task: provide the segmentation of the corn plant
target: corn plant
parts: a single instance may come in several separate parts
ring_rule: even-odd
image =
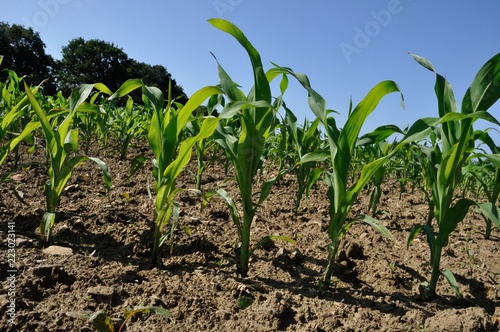
[[[462,100],[461,111],[457,112],[457,106],[453,91],[448,81],[436,72],[432,64],[426,59],[416,55],[412,55],[415,60],[425,68],[436,74],[435,90],[438,103],[438,118],[425,118],[417,121],[409,131],[427,132],[432,139],[432,145],[428,147],[421,146],[428,161],[426,179],[435,208],[434,214],[435,224],[416,225],[409,234],[408,247],[421,230],[425,233],[430,249],[430,262],[432,269],[430,280],[422,284],[420,288],[420,294],[423,299],[428,300],[436,297],[436,288],[439,277],[443,275],[454,291],[456,296],[460,296],[459,287],[454,276],[450,270],[440,270],[440,262],[442,249],[448,245],[450,235],[457,226],[465,217],[470,207],[478,204],[474,201],[467,198],[456,199],[455,193],[462,180],[463,175],[462,168],[472,157],[486,158],[496,167],[500,167],[500,154],[474,153],[476,135],[473,129],[473,124],[478,118],[500,125],[496,119],[487,111],[500,97],[500,53],[483,64]],[[494,220],[498,221],[498,214]]]
[[[98,139],[98,133],[100,128],[100,124],[107,116],[107,115],[103,107],[99,104],[100,107],[96,108],[97,112],[78,112],[75,117],[74,125],[77,129],[82,139],[83,146],[83,150],[85,155],[89,154],[90,147],[96,144]],[[100,102],[100,100],[96,100],[102,95],[97,93],[91,97],[90,102],[91,104],[95,104]],[[62,99],[62,95],[59,91],[58,101],[60,102]]]
[[[282,100],[280,95],[273,106],[271,96],[270,81],[279,74],[275,71],[264,73],[260,55],[240,29],[231,23],[222,19],[210,19],[209,22],[215,27],[233,36],[247,52],[251,62],[254,76],[254,85],[247,97],[232,80],[218,62],[218,70],[221,89],[229,101],[221,112],[219,118],[230,118],[236,115],[239,121],[240,128],[236,131],[221,124],[217,127],[216,142],[225,149],[227,156],[234,168],[236,180],[240,193],[243,212],[241,216],[233,200],[223,188],[217,191],[225,200],[231,212],[232,218],[236,226],[241,245],[237,259],[236,258],[238,271],[242,276],[247,276],[249,269],[249,259],[254,250],[262,243],[273,238],[289,239],[278,236],[268,236],[259,241],[253,249],[250,248],[250,239],[251,226],[256,215],[257,208],[268,196],[277,177],[262,182],[258,197],[255,203],[253,187],[257,173],[263,164],[262,157],[266,141],[275,126],[276,114]],[[282,96],[287,87],[286,81],[282,81],[280,88]]]
[[[61,195],[76,166],[88,160],[95,162],[102,171],[104,176],[104,181],[109,191],[111,179],[106,164],[99,159],[85,156],[74,155],[78,148],[78,131],[71,129],[72,122],[77,112],[98,112],[95,105],[90,104],[85,101],[88,97],[94,88],[109,94],[111,93],[103,84],[86,84],[75,90],[71,95],[69,101],[69,110],[62,110],[67,114],[64,119],[58,126],[54,128],[49,121],[49,116],[45,113],[26,83],[25,84],[25,90],[30,103],[37,116],[40,125],[46,142],[46,152],[49,162],[49,179],[44,187],[47,206],[41,222],[40,229],[41,234],[45,239],[50,244],[52,231],[56,216],[56,210],[59,205]],[[56,109],[56,113],[61,111]]]
[[[495,166],[487,160],[479,159],[477,167],[470,164],[464,168],[465,171],[469,171],[477,180],[478,184],[477,188],[482,190],[488,201],[478,205],[479,210],[486,222],[485,239],[489,239],[491,234],[491,230],[493,222],[500,230],[500,224],[498,223],[500,212],[500,207],[497,205],[500,197],[500,168]],[[496,145],[487,131],[479,131],[477,139],[487,145],[493,154],[500,155],[500,146]]]
[[[356,143],[362,126],[366,119],[374,110],[382,98],[390,93],[400,92],[399,88],[394,81],[383,81],[376,85],[353,110],[351,104],[347,121],[342,130],[338,129],[334,117],[330,115],[333,111],[327,110],[325,99],[312,88],[306,75],[294,72],[288,68],[280,68],[284,71],[295,77],[308,92],[309,106],[324,127],[329,146],[328,151],[311,152],[303,156],[301,162],[320,161],[329,159],[331,168],[325,170],[324,180],[328,187],[327,195],[330,203],[330,217],[328,229],[328,235],[331,241],[328,247],[328,255],[327,264],[323,278],[319,282],[320,288],[325,288],[330,285],[340,243],[347,233],[350,227],[358,220],[364,221],[385,236],[392,239],[391,235],[385,226],[372,217],[361,215],[351,221],[347,218],[353,204],[362,190],[378,170],[392,155],[397,149],[391,153],[363,165],[360,174],[349,187],[349,179],[353,176],[351,162],[355,152]],[[392,124],[378,128],[373,134],[374,137],[381,135],[385,139],[389,133],[396,132]],[[410,135],[406,140],[413,139]]]
[[[90,322],[97,332],[116,332],[126,331],[126,325],[133,317],[139,314],[150,314],[152,313],[166,317],[172,317],[174,314],[160,307],[152,306],[135,306],[134,308],[125,310],[123,314],[123,323],[117,328],[113,320],[106,311],[102,310],[95,312],[88,311],[76,312],[71,311],[66,313],[68,316]]]
[[[290,145],[290,149],[295,156],[293,164],[290,171],[296,176],[298,187],[295,203],[295,211],[299,209],[304,194],[308,196],[311,188],[318,180],[321,176],[323,172],[322,168],[318,167],[315,162],[300,162],[304,155],[314,151],[319,150],[322,142],[321,138],[321,134],[318,128],[320,119],[316,119],[311,123],[305,120],[301,128],[298,124],[297,118],[290,109],[284,106],[286,112],[282,129],[282,134],[291,141]],[[286,147],[280,150],[287,151]]]
[[[390,144],[386,139],[386,135],[388,136],[395,133],[403,133],[397,126],[392,126],[390,130],[386,132],[385,127],[380,128],[381,132],[377,129],[371,133],[366,134],[357,141],[356,146],[363,149],[361,153],[366,159],[364,163],[368,163],[372,160],[381,158],[390,154],[396,145],[394,144]],[[375,218],[382,193],[381,186],[386,176],[388,166],[385,164],[380,166],[374,174],[370,182],[374,186],[370,194],[368,210],[371,210],[371,216]]]
[[[119,155],[120,159],[125,159],[130,147],[132,140],[141,138],[147,131],[150,115],[143,107],[134,104],[134,100],[129,95],[125,107],[117,107],[119,106],[110,107],[108,112],[109,118],[108,126],[110,126],[111,134],[115,139],[118,146]]]
[[[221,88],[210,86],[200,89],[192,96],[184,106],[173,101],[169,92],[166,106],[164,108],[165,100],[164,95],[158,88],[145,86],[140,80],[134,79],[127,81],[112,95],[111,99],[124,97],[137,88],[142,88],[143,101],[147,109],[151,109],[152,113],[148,134],[148,141],[154,157],[150,160],[143,156],[139,156],[132,161],[131,176],[146,162],[151,161],[153,168],[153,176],[155,180],[154,188],[156,193],[155,204],[155,221],[153,238],[152,257],[153,264],[158,264],[159,250],[169,235],[172,236],[172,232],[165,232],[165,228],[178,211],[174,201],[177,195],[185,189],[175,187],[177,179],[191,158],[192,150],[197,141],[204,139],[212,135],[219,120],[213,117],[207,117],[203,122],[197,135],[193,136],[181,141],[181,133],[192,118],[191,114],[201,103],[211,96],[222,93]]]
[[[195,152],[197,163],[197,170],[195,175],[196,189],[201,191],[201,186],[203,174],[210,164],[211,165],[217,158],[214,148],[216,144],[212,137],[207,137],[207,138],[198,140],[195,144]],[[186,125],[187,132],[191,136],[196,136],[200,129],[202,123],[203,115],[198,114],[195,118]],[[213,95],[209,100],[206,110],[206,116],[212,116],[218,103],[219,96]]]
[[[0,132],[0,143],[4,144],[0,151],[0,165],[9,152],[14,152],[14,161],[12,165],[12,170],[17,170],[19,167],[19,158],[18,144],[21,141],[15,139],[31,120],[31,115],[27,106],[29,103],[25,92],[21,91],[21,87],[24,77],[19,77],[13,70],[8,70],[9,78],[5,84],[0,84],[1,91],[0,102],[0,115],[3,117]],[[30,134],[23,137],[24,142],[32,146],[28,152],[34,151],[34,136]],[[32,90],[36,95],[43,82]]]

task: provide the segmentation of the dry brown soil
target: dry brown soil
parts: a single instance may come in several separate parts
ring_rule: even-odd
[[[456,298],[447,283],[441,279],[437,291],[440,297],[432,302],[422,302],[417,298],[419,285],[430,277],[429,251],[425,238],[420,235],[408,250],[405,242],[411,227],[426,220],[427,208],[420,191],[401,193],[395,182],[390,180],[385,184],[377,218],[393,233],[394,241],[388,240],[364,224],[354,224],[343,243],[334,283],[328,291],[320,291],[317,286],[326,263],[328,204],[324,185],[319,183],[297,213],[293,209],[297,181],[291,176],[285,176],[274,188],[271,195],[258,211],[258,217],[252,227],[253,244],[263,236],[271,234],[289,236],[296,244],[278,241],[257,250],[251,260],[248,278],[237,275],[234,260],[238,238],[225,203],[215,196],[204,210],[200,212],[200,199],[187,191],[179,197],[180,225],[175,234],[175,245],[171,256],[167,245],[162,250],[162,266],[154,267],[150,260],[154,206],[147,193],[152,181],[148,167],[127,181],[130,160],[141,150],[135,147],[126,160],[119,160],[110,150],[92,152],[108,164],[114,179],[109,201],[101,175],[93,163],[87,163],[77,169],[62,198],[55,228],[53,244],[73,250],[65,255],[42,252],[47,245],[41,240],[38,227],[45,208],[42,186],[48,173],[43,163],[17,173],[0,187],[0,242],[2,247],[0,263],[0,331],[95,331],[90,322],[77,318],[85,312],[106,311],[119,327],[123,321],[124,311],[138,305],[162,307],[174,314],[171,318],[149,313],[136,315],[126,324],[125,331],[462,331],[497,331],[500,311],[500,231],[494,228],[490,240],[484,240],[484,222],[474,211],[458,226],[443,254],[442,267],[454,271],[464,298]],[[15,324],[9,324],[9,292],[7,256],[9,222],[14,222],[16,235]],[[206,171],[203,184],[204,192],[222,187],[237,197],[236,183],[220,164],[215,164]],[[351,217],[367,212],[368,197],[365,191],[353,208]],[[193,175],[186,171],[179,180],[178,187],[193,188]],[[246,310],[238,307],[238,299],[245,296],[254,301]],[[44,161],[40,151],[33,156],[22,155],[22,161]],[[29,205],[23,205],[11,194],[16,187]],[[9,162],[0,170],[5,174]],[[188,169],[196,170],[193,162]]]

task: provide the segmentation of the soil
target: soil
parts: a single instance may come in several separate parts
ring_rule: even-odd
[[[21,154],[21,160],[39,162],[16,173],[0,186],[0,239],[2,247],[0,263],[0,331],[96,331],[84,315],[104,310],[118,328],[122,325],[125,311],[140,305],[164,308],[174,315],[168,317],[152,313],[138,313],[125,323],[124,331],[472,331],[498,331],[500,316],[500,231],[494,227],[490,239],[484,239],[485,222],[473,210],[452,234],[449,245],[444,249],[441,266],[454,272],[464,298],[457,298],[443,277],[437,287],[438,298],[428,302],[419,300],[419,285],[430,277],[429,249],[424,236],[419,235],[410,248],[405,247],[409,231],[416,224],[425,223],[428,210],[421,192],[408,188],[402,193],[396,181],[389,179],[385,182],[377,216],[392,233],[394,241],[387,239],[365,224],[354,223],[343,242],[332,286],[327,290],[318,289],[318,283],[326,266],[327,244],[328,201],[324,184],[318,183],[297,211],[293,210],[297,185],[293,175],[286,175],[275,186],[270,196],[262,205],[252,226],[252,244],[265,235],[280,235],[295,239],[295,244],[277,240],[253,252],[248,277],[237,275],[234,260],[238,245],[238,236],[225,203],[215,195],[202,211],[200,197],[186,190],[178,199],[180,215],[172,253],[168,244],[161,251],[161,265],[153,266],[150,260],[154,214],[154,206],[147,189],[153,183],[148,165],[128,180],[130,161],[138,154],[147,152],[149,148],[144,144],[140,147],[133,147],[125,160],[120,160],[112,148],[96,149],[90,154],[105,160],[113,177],[113,187],[108,195],[99,170],[91,161],[77,168],[62,197],[54,229],[54,239],[49,248],[39,236],[39,224],[45,209],[43,185],[47,178],[42,148],[33,155]],[[206,192],[223,187],[237,199],[236,183],[220,162],[210,166],[204,174],[202,190]],[[16,240],[14,280],[10,279],[7,250],[9,229],[14,227]],[[192,162],[179,179],[178,187],[193,188],[196,163]],[[368,212],[368,192],[364,192],[353,207],[350,217]],[[9,301],[15,298],[15,317],[9,322]],[[15,188],[28,205],[22,204],[11,192]],[[11,156],[0,172],[4,175],[13,160]],[[268,166],[261,179],[266,179],[275,168]],[[245,299],[252,303],[246,308],[241,304]],[[9,294],[11,284],[15,289],[15,295]]]

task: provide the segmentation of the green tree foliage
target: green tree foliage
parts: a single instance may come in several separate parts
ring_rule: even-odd
[[[62,58],[57,65],[57,77],[59,88],[66,94],[74,89],[81,84],[101,82],[108,86],[112,90],[116,90],[128,77],[128,69],[131,62],[127,55],[124,51],[113,44],[105,41],[94,39],[87,41],[80,37],[72,40],[67,45],[62,48]]]
[[[142,79],[143,83],[148,86],[154,86],[158,88],[166,95],[169,87],[169,82],[171,82],[171,89],[172,87],[171,96],[182,104],[186,103],[188,99],[181,86],[178,85],[176,81],[163,65],[151,65],[131,59],[131,64],[129,68],[129,78],[138,78]]]
[[[33,84],[38,84],[45,79],[50,78],[54,67],[54,59],[49,55],[45,53],[45,45],[38,32],[36,32],[31,28],[26,28],[21,25],[14,24],[10,25],[5,22],[0,22],[0,54],[4,56],[2,64],[2,68],[6,68],[14,71],[19,75],[29,75],[28,80]],[[47,94],[55,94],[55,84],[54,80],[50,79],[44,85]],[[8,76],[8,71],[0,71],[0,81],[5,81]]]
[[[62,58],[58,63],[57,75],[59,87],[63,92],[73,90],[77,86],[84,83],[90,83],[101,82],[108,86],[111,90],[115,90],[124,82],[129,79],[140,78],[145,84],[158,87],[164,94],[168,90],[169,82],[172,81],[172,90],[171,94],[174,99],[179,99],[180,102],[186,102],[187,98],[182,88],[178,85],[163,65],[151,65],[129,58],[127,54],[120,48],[111,43],[102,40],[92,39],[87,41],[80,37],[70,41],[67,46],[62,48]]]

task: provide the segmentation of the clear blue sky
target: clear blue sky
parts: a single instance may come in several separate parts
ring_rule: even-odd
[[[485,62],[500,51],[500,27],[498,20],[500,0],[469,1],[401,0],[333,0],[329,1],[261,0],[104,1],[90,0],[3,0],[0,5],[0,20],[32,27],[39,32],[47,47],[47,52],[59,59],[61,48],[74,38],[99,39],[114,43],[134,59],[151,64],[163,64],[189,95],[206,85],[217,84],[217,66],[210,52],[214,53],[227,72],[247,91],[251,88],[252,78],[249,60],[243,50],[232,37],[214,28],[206,20],[210,18],[220,17],[231,21],[241,28],[261,54],[265,66],[271,67],[270,61],[308,75],[314,88],[324,96],[330,108],[340,112],[337,122],[340,127],[345,123],[350,97],[356,105],[374,85],[383,80],[390,79],[397,82],[404,94],[406,109],[402,111],[396,94],[386,97],[366,123],[363,133],[383,124],[394,124],[403,127],[422,117],[437,116],[437,106],[433,89],[435,76],[415,62],[407,53],[411,52],[425,57],[451,82],[458,104],[478,70]],[[293,83],[286,98],[288,106],[301,118],[313,116],[307,105],[305,90]],[[492,114],[500,119],[500,104],[491,109]],[[478,122],[478,127],[486,127],[490,124]]]

